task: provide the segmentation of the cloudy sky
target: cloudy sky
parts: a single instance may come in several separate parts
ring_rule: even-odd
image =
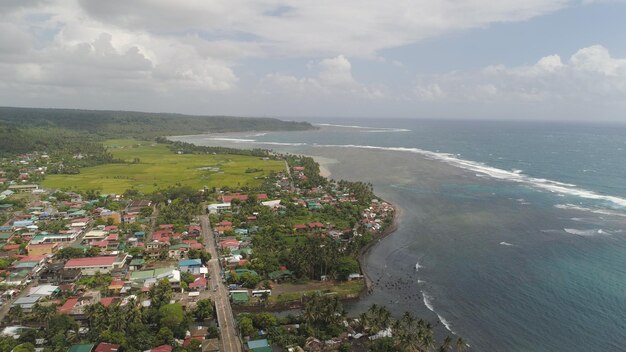
[[[299,118],[314,117],[380,117],[605,120],[626,120],[626,3],[621,1],[515,0],[297,0],[1,0],[0,5],[0,105],[15,106],[108,109]]]

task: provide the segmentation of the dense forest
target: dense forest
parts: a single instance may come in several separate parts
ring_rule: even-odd
[[[250,118],[219,116],[196,116],[176,114],[110,111],[25,108],[0,107],[0,157],[4,157],[36,152],[46,154],[50,161],[48,173],[74,174],[79,172],[79,168],[114,162],[117,162],[100,142],[106,139],[131,138],[152,140],[156,138],[159,142],[168,143],[175,152],[192,153],[219,153],[267,156],[268,152],[260,150],[243,151],[231,148],[211,147],[199,147],[186,143],[169,141],[162,136],[171,135],[196,134],[206,132],[225,132],[259,130],[302,130],[314,128],[309,123],[284,121],[271,118]]]
[[[0,107],[0,124],[21,128],[30,128],[35,127],[47,129],[55,127],[77,131],[107,138],[121,138],[125,137],[147,139],[165,135],[183,135],[188,134],[228,132],[259,130],[304,130],[313,128],[311,124],[303,122],[284,121],[272,118],[259,118],[216,116],[200,116],[165,113],[153,113],[120,111],[26,108]]]

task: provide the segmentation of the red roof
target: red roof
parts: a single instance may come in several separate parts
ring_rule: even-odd
[[[20,245],[18,244],[8,244],[4,246],[3,245],[3,249],[8,251],[10,250],[14,250],[19,249]]]
[[[207,285],[207,279],[201,276],[201,277],[196,278],[193,282],[188,285],[190,289],[191,288],[206,287]]]
[[[158,228],[163,229],[173,229],[174,225],[172,224],[163,224],[158,226],[160,227]]]
[[[110,234],[107,238],[106,236],[106,240],[111,241],[117,241],[119,239],[119,235],[117,234]]]
[[[116,256],[99,256],[97,257],[77,258],[71,259],[65,264],[65,268],[76,268],[94,266],[108,266],[112,265],[116,260]]]
[[[46,256],[44,255],[41,255],[37,256],[25,256],[21,257],[19,261],[22,262],[36,261],[40,261],[46,258]]]
[[[95,348],[93,352],[115,352],[119,350],[120,349],[120,345],[103,342],[102,342]]]
[[[67,299],[67,300],[59,309],[59,313],[64,314],[69,314],[73,309],[76,305],[78,301],[78,297],[71,297]]]
[[[104,230],[108,232],[114,231],[118,230],[118,226],[112,225],[108,226],[106,226]]]
[[[112,304],[115,298],[113,297],[112,297],[101,298],[100,303],[105,307],[107,307]]]
[[[307,229],[307,225],[305,224],[297,224],[293,226],[295,227],[293,228],[298,229]]]
[[[293,167],[293,170],[296,171],[304,171],[305,169],[304,167],[300,166],[297,166]]]
[[[232,226],[232,222],[224,220],[220,222],[219,225],[222,226]]]
[[[200,243],[192,243],[191,245],[190,243],[190,248],[193,249],[203,249],[203,245]]]
[[[307,225],[311,228],[322,228],[325,226],[322,223],[318,222],[312,222]]]
[[[153,352],[171,352],[173,348],[172,346],[168,345],[162,345],[151,349],[150,351]]]
[[[108,246],[108,242],[107,240],[104,240],[100,241],[94,241],[89,244],[93,247],[106,248]]]

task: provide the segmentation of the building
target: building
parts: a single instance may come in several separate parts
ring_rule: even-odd
[[[119,269],[125,267],[127,257],[126,253],[119,256],[104,256],[81,258],[74,258],[69,260],[64,267],[66,269],[80,269],[82,275],[93,275],[98,272],[103,273],[109,273],[114,269]]]
[[[25,184],[23,185],[12,185],[8,187],[8,189],[14,192],[21,193],[31,192],[35,190],[39,189],[39,186],[35,184]]]
[[[28,251],[29,256],[35,256],[48,255],[53,253],[57,250],[58,246],[58,243],[49,243],[35,244],[31,244],[29,243],[26,247],[27,253]]]
[[[51,234],[43,233],[37,235],[31,239],[30,244],[60,243],[70,242],[75,240],[79,234],[79,232],[68,232],[70,233],[58,234]]]
[[[179,268],[181,272],[189,272],[193,274],[200,274],[203,267],[202,263],[200,259],[186,259],[184,260],[180,260],[179,263]]]
[[[230,211],[231,209],[231,204],[229,203],[218,203],[216,204],[209,204],[208,206],[208,210],[210,214],[217,214],[226,211]]]
[[[271,352],[272,348],[270,347],[267,339],[260,339],[258,340],[251,340],[246,343],[249,351],[258,352]]]

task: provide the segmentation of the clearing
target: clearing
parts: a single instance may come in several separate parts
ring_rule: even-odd
[[[148,194],[157,189],[177,185],[188,186],[199,189],[206,187],[257,187],[263,183],[263,179],[271,173],[283,171],[285,164],[280,160],[264,160],[260,157],[225,154],[177,154],[170,151],[166,145],[152,142],[132,140],[110,140],[105,142],[114,157],[126,161],[122,163],[113,163],[84,168],[76,175],[48,175],[42,184],[45,188],[75,190],[99,190],[103,193],[122,193],[129,189],[135,189]]]

